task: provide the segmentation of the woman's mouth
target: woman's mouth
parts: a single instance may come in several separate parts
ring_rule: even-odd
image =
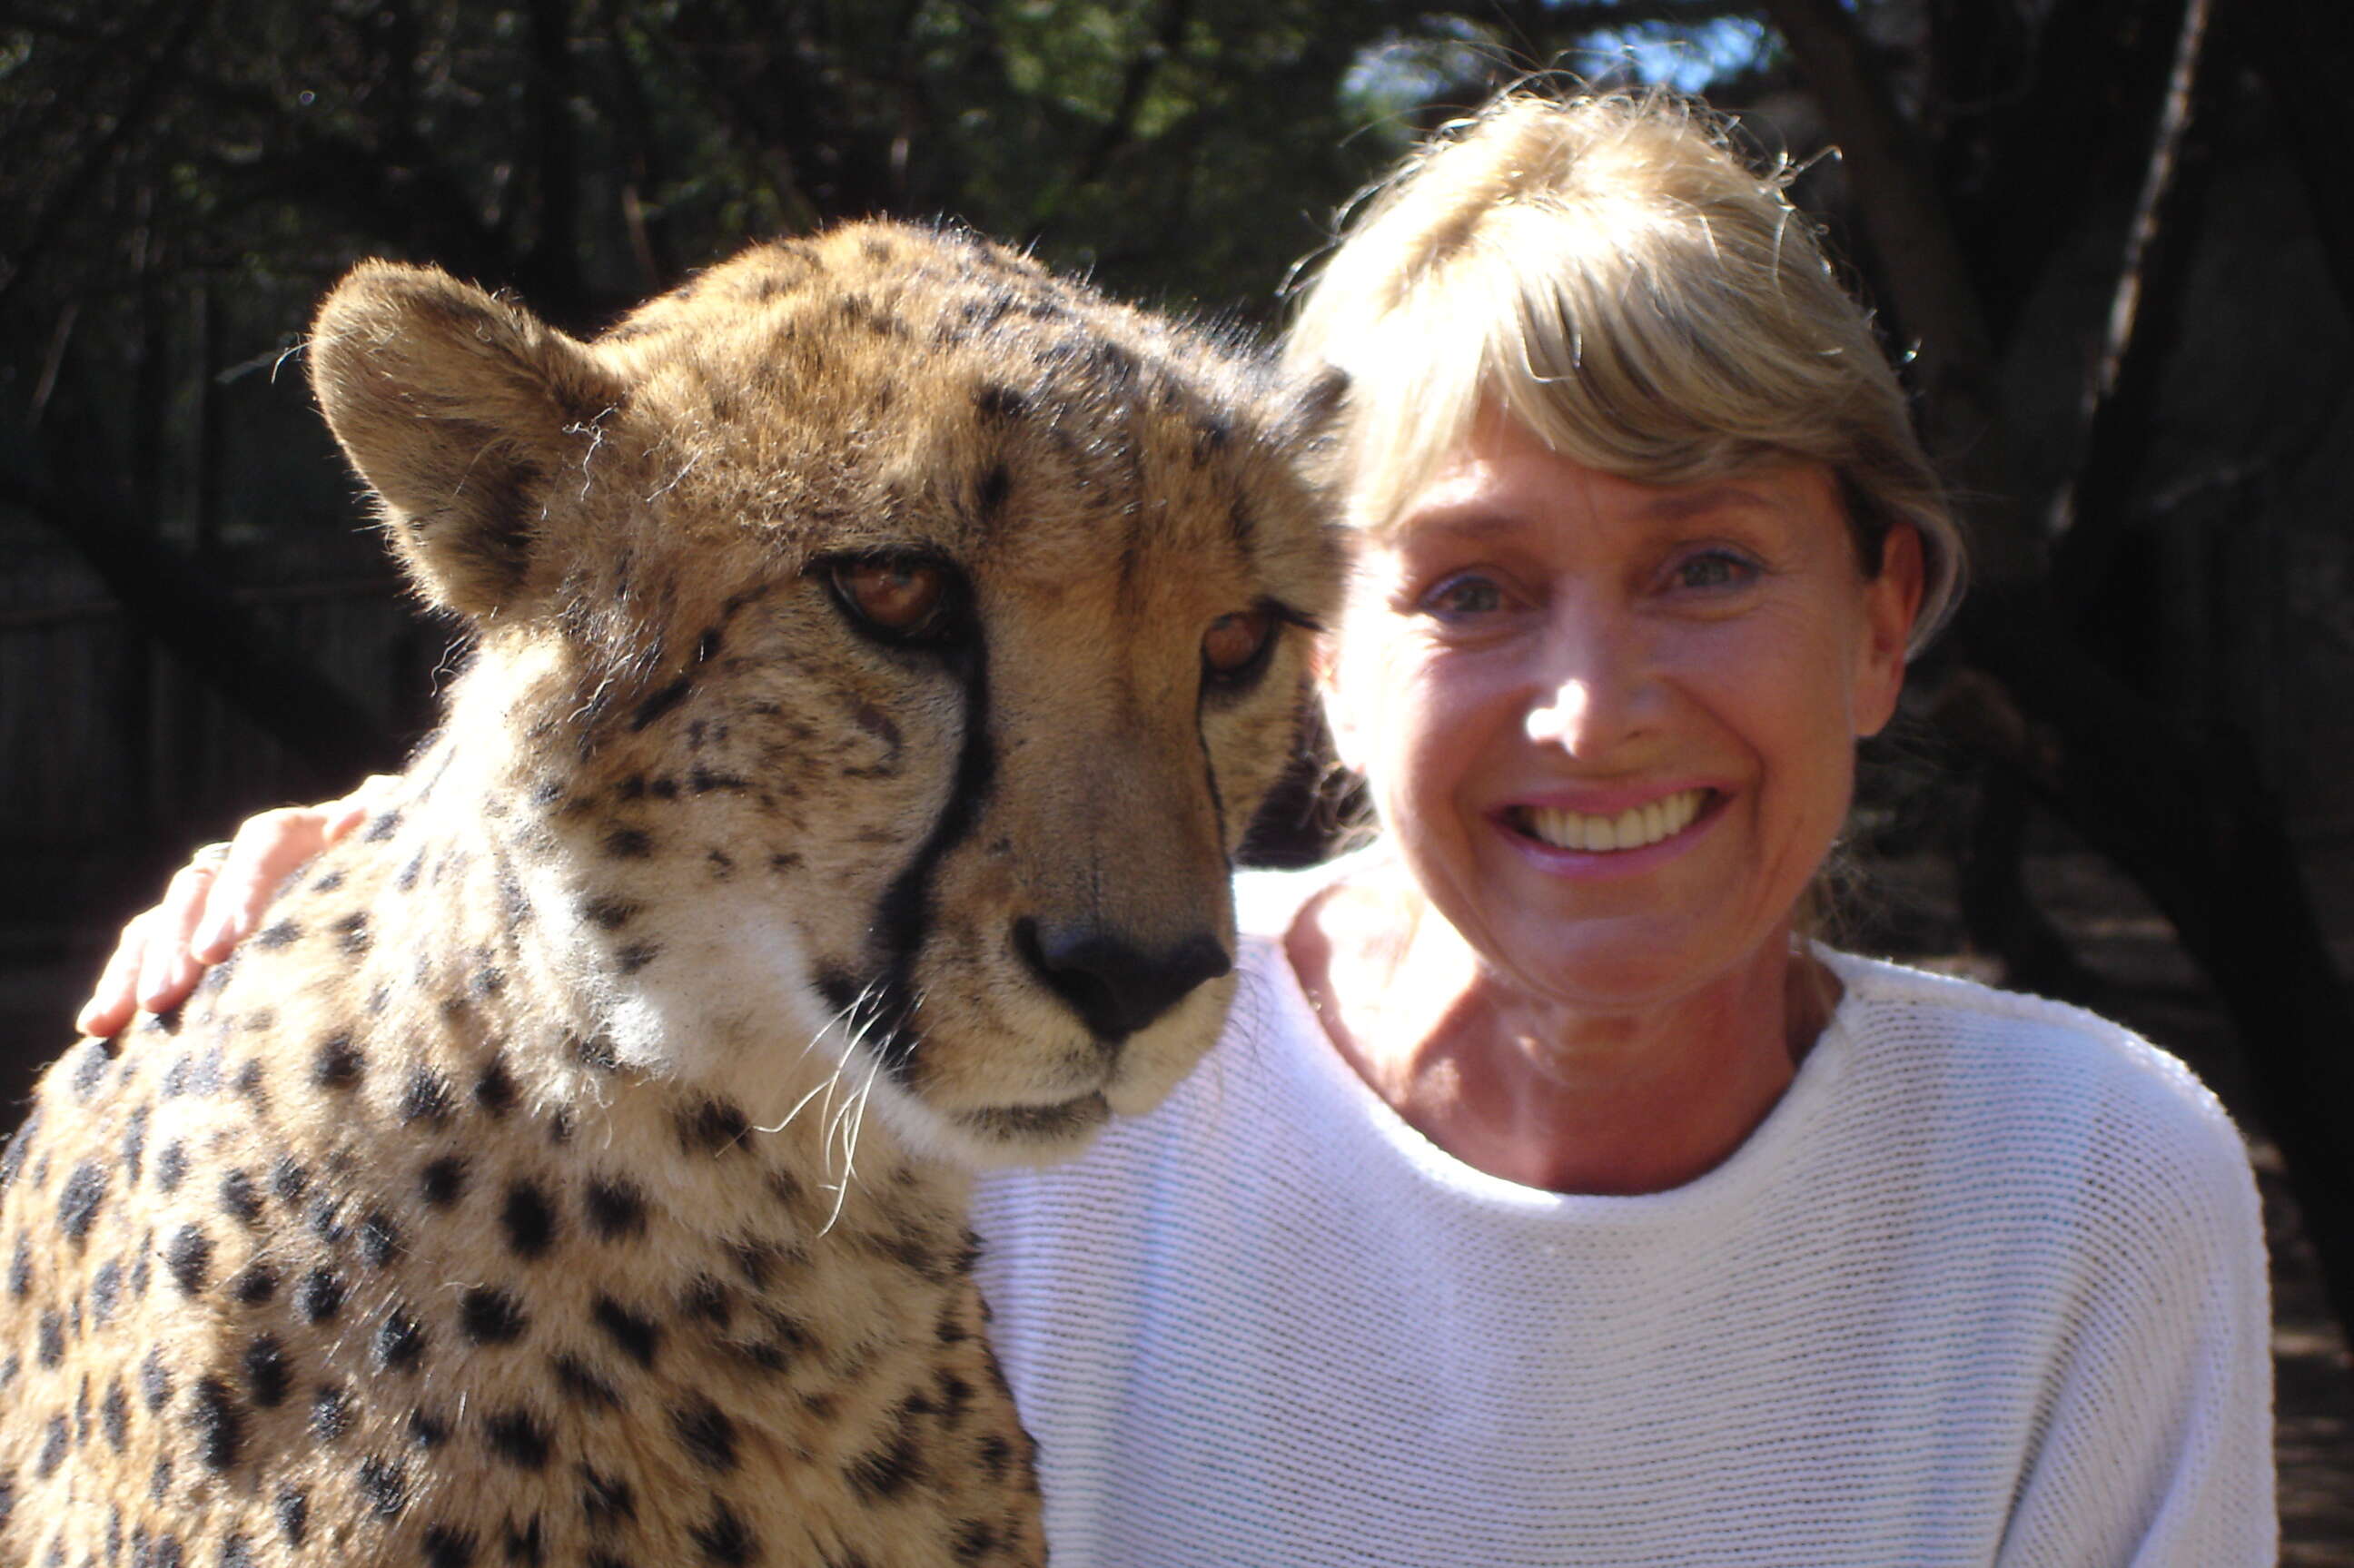
[[[1553,848],[1585,853],[1617,853],[1649,847],[1683,832],[1708,806],[1716,791],[1696,787],[1611,815],[1591,814],[1558,807],[1512,806],[1502,813],[1511,828]]]

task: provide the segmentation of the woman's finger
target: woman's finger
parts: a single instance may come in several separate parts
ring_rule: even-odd
[[[92,994],[77,1015],[76,1025],[80,1033],[104,1038],[120,1032],[136,1013],[136,992],[145,955],[147,925],[155,911],[150,909],[135,916],[124,925],[116,947],[106,962]]]
[[[226,858],[212,883],[201,923],[192,927],[187,949],[194,964],[212,965],[226,958],[239,941],[257,928],[263,910],[285,878],[350,829],[343,820],[344,800],[319,806],[282,808],[260,813],[240,825],[229,845]]]
[[[207,845],[173,876],[163,901],[150,913],[144,931],[144,947],[136,991],[138,1004],[146,1011],[162,1012],[183,999],[194,984],[200,969],[189,954],[191,936],[207,911],[209,895],[228,852],[225,845]]]

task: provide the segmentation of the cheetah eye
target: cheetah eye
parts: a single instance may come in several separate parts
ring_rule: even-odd
[[[1256,672],[1272,641],[1276,617],[1264,608],[1223,615],[1213,620],[1202,638],[1202,656],[1205,679],[1209,683],[1231,686],[1245,683]]]
[[[894,641],[936,641],[954,634],[958,580],[951,568],[940,562],[907,554],[841,558],[826,564],[826,579],[835,598],[860,629]]]

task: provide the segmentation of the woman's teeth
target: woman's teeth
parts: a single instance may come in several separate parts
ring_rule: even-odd
[[[1515,825],[1526,833],[1559,849],[1588,852],[1617,852],[1646,847],[1681,832],[1691,822],[1705,802],[1710,791],[1694,788],[1611,816],[1596,816],[1552,807],[1514,808]]]

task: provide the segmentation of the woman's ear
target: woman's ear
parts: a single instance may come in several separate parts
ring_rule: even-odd
[[[1884,541],[1880,574],[1865,583],[1863,641],[1858,651],[1851,700],[1856,735],[1860,737],[1879,733],[1893,715],[1902,690],[1909,643],[1924,597],[1925,572],[1922,545],[1917,530],[1910,524],[1893,524]]]

